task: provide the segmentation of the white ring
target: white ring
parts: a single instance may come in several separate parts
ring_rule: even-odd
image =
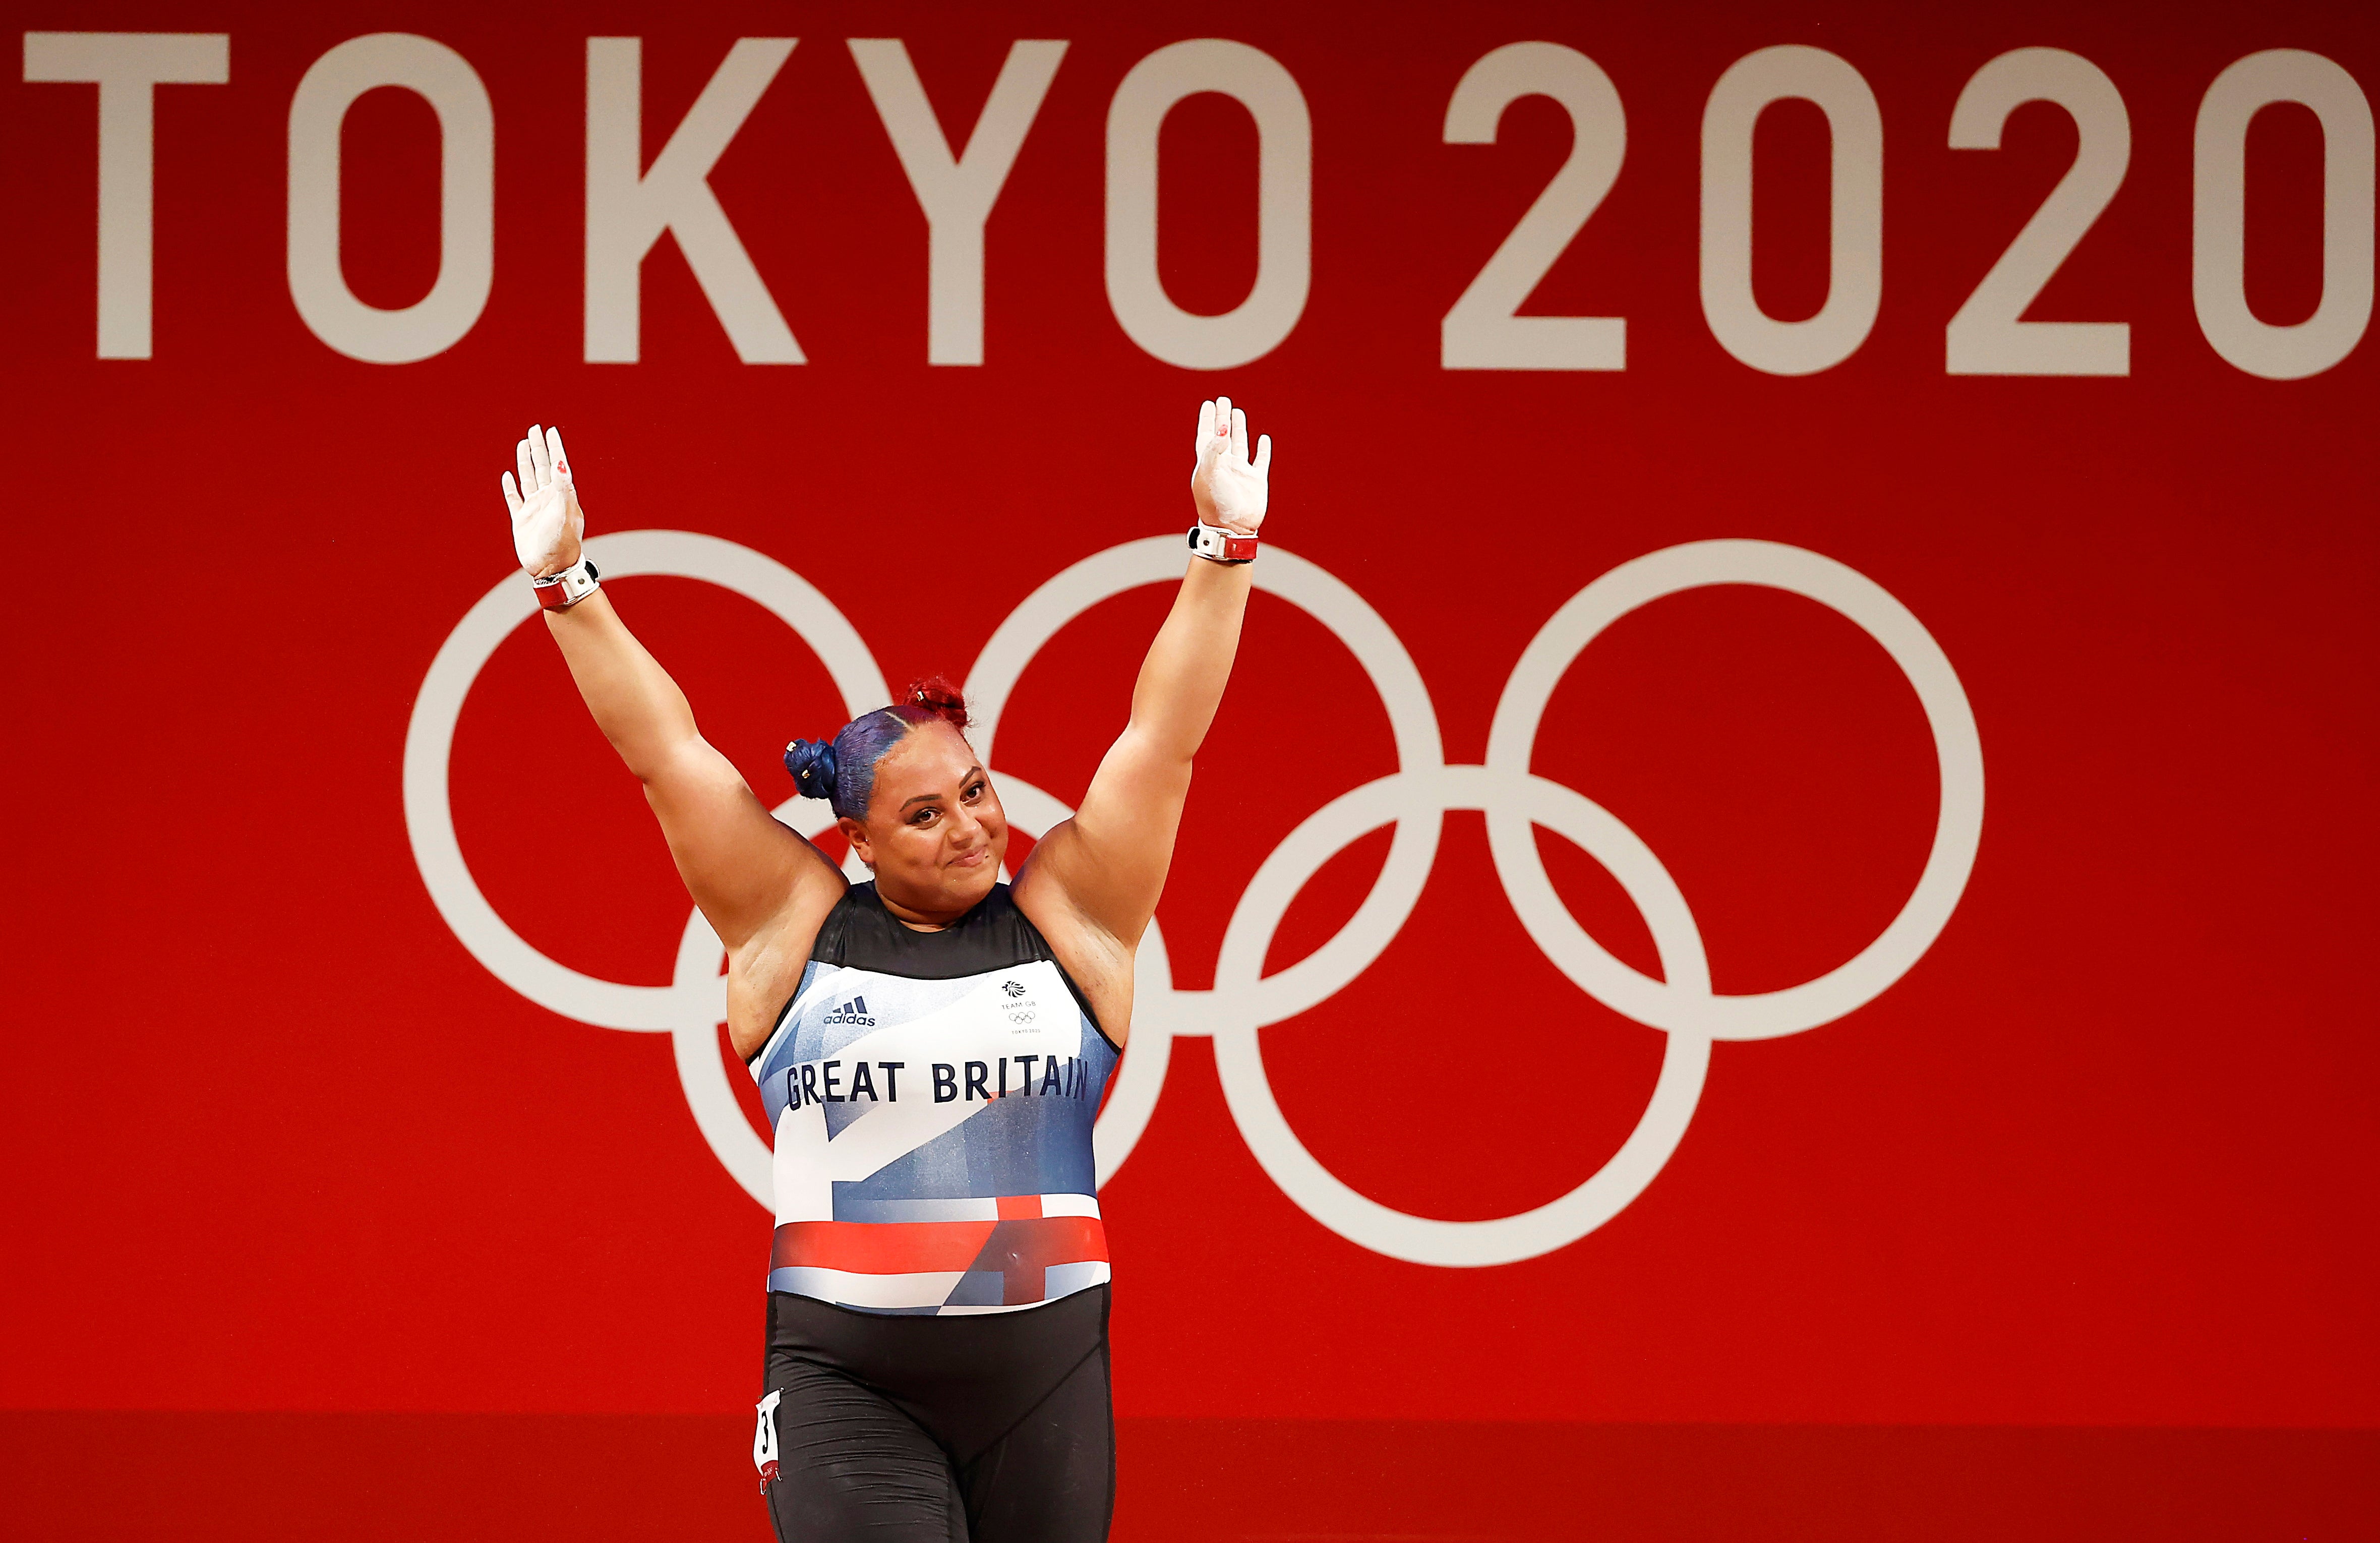
[[[1259,1023],[1241,1021],[1216,1032],[1217,1068],[1235,1123],[1266,1172],[1302,1209],[1339,1235],[1391,1257],[1445,1268],[1511,1263],[1553,1251],[1593,1231],[1635,1198],[1667,1163],[1691,1121],[1706,1072],[1710,1040],[1689,1030],[1669,1033],[1656,1088],[1631,1136],[1598,1171],[1557,1200],[1519,1214],[1487,1221],[1444,1221],[1398,1211],[1354,1190],[1313,1157],[1288,1124],[1269,1087],[1258,1040]],[[1698,933],[1682,894],[1650,851],[1614,817],[1571,789],[1540,778],[1473,767],[1451,767],[1380,779],[1334,801],[1310,818],[1268,859],[1232,919],[1217,971],[1218,996],[1236,1003],[1253,984],[1281,916],[1301,887],[1336,851],[1385,822],[1409,817],[1416,798],[1448,808],[1500,808],[1568,837],[1601,863],[1623,887],[1647,921],[1664,974],[1681,993],[1708,992],[1707,968]]]
[[[1019,676],[1044,645],[1069,622],[1107,599],[1145,585],[1178,580],[1188,555],[1181,539],[1160,537],[1124,543],[1072,565],[1032,592],[992,634],[966,682],[978,747],[991,766],[996,728]],[[1348,647],[1377,688],[1390,722],[1400,771],[1424,771],[1442,764],[1442,746],[1433,703],[1409,653],[1383,618],[1351,588],[1318,565],[1279,548],[1268,548],[1252,573],[1256,586],[1305,610]],[[1437,808],[1431,806],[1399,822],[1387,860],[1358,911],[1330,942],[1290,968],[1261,979],[1255,988],[1264,1021],[1276,1021],[1328,998],[1368,967],[1413,909],[1434,864],[1440,827]],[[1173,1034],[1195,1035],[1208,1032],[1192,1000],[1207,993],[1174,990],[1168,972],[1165,995],[1148,1004],[1163,1012]]]
[[[447,784],[454,731],[470,686],[505,637],[540,609],[525,579],[513,574],[495,586],[468,613],[436,654],[414,704],[405,747],[401,787],[408,835],[418,866],[436,908],[469,953],[504,985],[551,1011],[600,1027],[670,1032],[707,1008],[683,999],[681,989],[630,986],[584,975],[546,956],[520,938],[488,904],[470,873],[455,833]],[[704,579],[751,599],[784,622],[818,653],[854,716],[890,699],[874,659],[848,620],[805,578],[757,551],[710,536],[684,531],[635,530],[591,538],[583,549],[608,577],[662,575]]]
[[[1842,563],[1800,548],[1767,541],[1730,540],[1675,545],[1623,564],[1596,579],[1553,615],[1525,649],[1499,702],[1488,738],[1488,765],[1503,772],[1528,773],[1540,721],[1552,690],[1573,659],[1613,621],[1649,601],[1687,589],[1718,584],[1752,584],[1794,592],[1830,607],[1857,625],[1886,650],[1916,691],[1935,740],[1939,766],[1939,814],[1930,852],[1915,889],[1891,924],[1853,959],[1812,981],[1768,992],[1729,995],[1687,991],[1645,976],[1613,957],[1580,928],[1556,895],[1540,862],[1528,820],[1516,809],[1491,807],[1486,814],[1491,850],[1500,876],[1531,937],[1565,975],[1590,995],[1634,1020],[1674,1032],[1690,1029],[1720,1040],[1761,1039],[1797,1033],[1840,1017],[1871,1001],[1897,981],[1930,948],[1961,897],[1979,844],[1984,805],[1984,773],[1979,736],[1968,699],[1948,657],[1916,617],[1882,587]]]

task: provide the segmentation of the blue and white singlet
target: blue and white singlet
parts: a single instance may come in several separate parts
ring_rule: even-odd
[[[1120,1053],[1099,1028],[1083,997],[1002,883],[958,921],[937,932],[915,931],[889,913],[870,882],[851,887],[824,921],[797,990],[751,1066],[775,1135],[773,1171],[777,1220],[768,1286],[867,1311],[906,1314],[998,1312],[1037,1306],[1109,1281],[1110,1268],[1095,1189],[1092,1124]]]

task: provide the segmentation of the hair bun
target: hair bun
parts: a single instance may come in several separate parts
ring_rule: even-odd
[[[971,723],[971,717],[962,692],[943,675],[938,674],[912,681],[905,699],[905,704],[924,708],[956,730],[964,732]]]
[[[784,763],[801,796],[806,797],[830,799],[834,796],[837,770],[837,760],[832,741],[796,739],[788,746],[784,753]]]

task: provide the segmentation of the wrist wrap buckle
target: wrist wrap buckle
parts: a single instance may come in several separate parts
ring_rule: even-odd
[[[1209,526],[1201,522],[1189,529],[1187,543],[1191,551],[1200,557],[1227,565],[1236,565],[1253,561],[1259,549],[1259,536],[1251,534],[1245,535],[1220,527]]]
[[[563,610],[581,601],[600,588],[600,574],[590,560],[583,556],[577,563],[555,575],[532,578],[533,588],[540,608],[548,610]]]

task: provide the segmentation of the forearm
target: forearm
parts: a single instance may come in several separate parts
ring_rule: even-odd
[[[1144,660],[1134,692],[1130,724],[1101,762],[1075,816],[1046,833],[1017,879],[1020,905],[1031,891],[1047,893],[1113,940],[1127,961],[1150,921],[1163,887],[1192,775],[1192,763],[1212,723],[1235,658],[1253,578],[1251,565],[1219,563],[1193,556],[1168,616]],[[1266,515],[1270,441],[1260,437],[1254,459],[1248,456],[1245,417],[1221,397],[1202,405],[1191,492],[1200,523],[1256,537]]]
[[[1186,761],[1195,755],[1211,724],[1232,667],[1252,582],[1252,565],[1227,565],[1194,557],[1169,615],[1146,657],[1134,691],[1130,732],[1159,756]]]
[[[690,707],[680,688],[627,628],[601,589],[573,606],[545,613],[548,628],[560,649],[591,715],[633,773],[649,783],[677,748],[698,738]]]

